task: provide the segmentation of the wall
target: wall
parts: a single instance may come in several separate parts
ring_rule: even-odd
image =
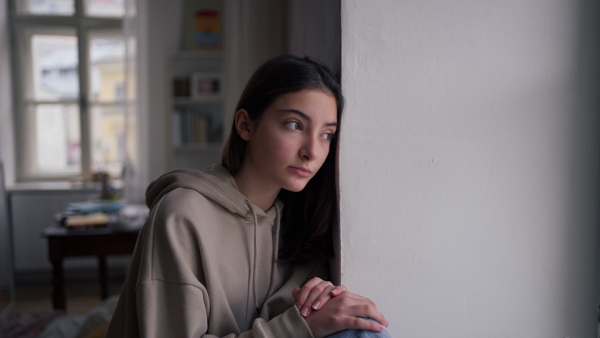
[[[90,195],[97,194],[98,189],[90,189],[66,190],[38,190],[16,189],[11,191],[10,200],[10,212],[12,216],[12,235],[14,242],[14,250],[13,255],[15,272],[19,274],[47,272],[51,271],[52,266],[48,254],[48,240],[41,236],[42,231],[49,226],[56,215],[57,211],[64,210],[68,204],[74,201],[83,201],[88,200]],[[68,271],[74,268],[94,270],[97,266],[97,260],[93,257],[66,259],[64,263],[64,269]],[[117,256],[113,256],[108,259],[113,260]],[[121,267],[127,265],[121,261]]]
[[[13,263],[12,244],[10,240],[11,236],[11,232],[9,226],[9,220],[8,197],[4,180],[4,173],[3,164],[0,162],[0,293],[10,289],[14,278]]]
[[[170,142],[164,129],[169,124],[167,110],[167,96],[170,92],[170,78],[167,73],[169,57],[180,48],[180,34],[182,34],[182,1],[155,1],[147,2],[136,0],[141,11],[140,20],[144,21],[142,32],[139,64],[144,65],[140,69],[140,87],[141,114],[147,116],[147,128],[146,132],[147,142],[148,168],[147,179],[152,181],[168,169],[171,155]],[[255,69],[267,59],[285,51],[285,19],[286,7],[285,3],[277,0],[226,0],[225,4],[227,21],[224,38],[229,54],[225,55],[227,65],[230,69],[230,73],[227,77],[227,95],[231,98],[226,105],[226,119],[230,119],[233,110],[245,83]]]
[[[15,177],[14,168],[13,164],[15,160],[13,137],[13,133],[12,100],[10,62],[10,44],[9,40],[7,10],[6,6],[3,2],[0,8],[0,161],[4,162],[5,172],[7,185],[11,185],[14,181]]]
[[[170,112],[167,103],[167,96],[170,92],[171,81],[168,72],[169,66],[168,61],[170,56],[180,48],[180,36],[183,25],[181,18],[182,1],[152,1],[148,2],[137,0],[141,12],[140,17],[143,22],[141,26],[141,43],[139,54],[142,60],[138,61],[143,68],[139,68],[140,76],[145,80],[140,82],[140,98],[141,108],[140,113],[146,116],[147,129],[140,130],[146,136],[147,146],[147,168],[141,169],[148,171],[146,175],[147,179],[146,185],[167,170],[169,162],[168,155],[171,151],[169,138],[164,126],[169,126]]]
[[[598,190],[600,134],[598,96],[598,4],[593,1],[534,0],[479,1],[378,1],[342,0],[342,63],[343,85],[348,104],[341,134],[340,163],[342,267],[342,282],[358,293],[374,299],[392,324],[389,331],[396,337],[596,337],[598,296]]]
[[[12,139],[12,113],[11,109],[12,103],[12,94],[10,88],[10,69],[8,23],[6,6],[3,4],[0,8],[0,160],[3,164],[4,170],[4,178],[0,178],[1,184],[3,179],[7,185],[14,181],[14,170],[12,166],[14,162],[14,155]],[[7,240],[9,233],[6,223],[8,216],[1,214],[9,212],[5,206],[0,204],[0,290],[6,289],[10,283],[9,276],[11,276],[11,263],[9,260],[11,257],[8,251],[10,244]],[[0,196],[0,203],[4,203],[7,200]],[[0,193],[2,193],[2,187],[0,187]]]
[[[341,43],[340,34],[341,25],[340,20],[340,0],[334,0],[322,1],[318,0],[289,0],[288,13],[288,50],[290,53],[302,56],[307,55],[320,60],[338,73],[341,67],[340,62]]]
[[[256,69],[267,60],[273,57],[286,52],[287,16],[288,1],[274,0],[229,0],[229,18],[228,27],[231,34],[227,35],[226,39],[228,43],[227,65],[229,74],[227,89],[229,100],[225,103],[226,125],[225,133],[229,133],[237,102],[246,84]]]

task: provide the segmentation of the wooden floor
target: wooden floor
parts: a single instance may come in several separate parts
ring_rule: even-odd
[[[35,282],[17,283],[16,298],[16,304],[10,313],[31,313],[52,310],[52,286],[50,282],[47,281],[43,282]],[[65,289],[67,296],[67,314],[85,314],[93,308],[101,304],[99,283],[95,281],[78,280],[76,281],[66,281]],[[109,295],[119,294],[123,281],[121,280],[111,280],[109,284]],[[0,312],[8,305],[9,301],[8,293],[4,292],[0,292]]]

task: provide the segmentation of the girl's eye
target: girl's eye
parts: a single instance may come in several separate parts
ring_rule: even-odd
[[[297,121],[288,121],[284,123],[289,128],[295,130],[300,130],[301,128],[301,126],[299,122]]]
[[[335,135],[336,134],[329,132],[323,134],[323,138],[327,140],[327,141],[331,141],[335,136]]]

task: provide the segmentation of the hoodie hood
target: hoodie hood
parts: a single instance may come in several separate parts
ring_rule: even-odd
[[[259,302],[257,295],[257,244],[257,229],[260,219],[268,218],[267,213],[247,199],[238,189],[234,179],[226,168],[221,165],[215,165],[204,171],[192,169],[179,169],[166,173],[150,184],[146,192],[146,203],[151,210],[167,193],[179,188],[191,189],[216,202],[233,214],[237,215],[251,222],[253,226],[252,283],[252,290],[257,316],[261,311],[263,302]],[[272,264],[275,265],[278,245],[281,204],[278,200],[273,205],[277,218],[273,236],[274,247]],[[271,282],[267,288],[271,289],[274,265],[271,270]]]
[[[163,175],[149,185],[146,191],[146,203],[150,209],[166,194],[175,189],[179,188],[192,189],[219,204],[230,212],[246,219],[252,219],[254,214],[259,218],[266,217],[265,212],[247,199],[238,189],[234,179],[226,168],[221,165],[215,165],[204,171],[193,169],[180,169],[169,172]],[[277,207],[281,208],[280,202],[276,200]]]

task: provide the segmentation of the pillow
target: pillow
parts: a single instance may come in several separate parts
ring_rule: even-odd
[[[76,335],[77,338],[85,338],[98,337],[98,334],[102,334],[101,337],[105,337],[108,326],[115,311],[118,301],[119,295],[108,297],[101,305],[90,310],[86,316],[79,330]]]

